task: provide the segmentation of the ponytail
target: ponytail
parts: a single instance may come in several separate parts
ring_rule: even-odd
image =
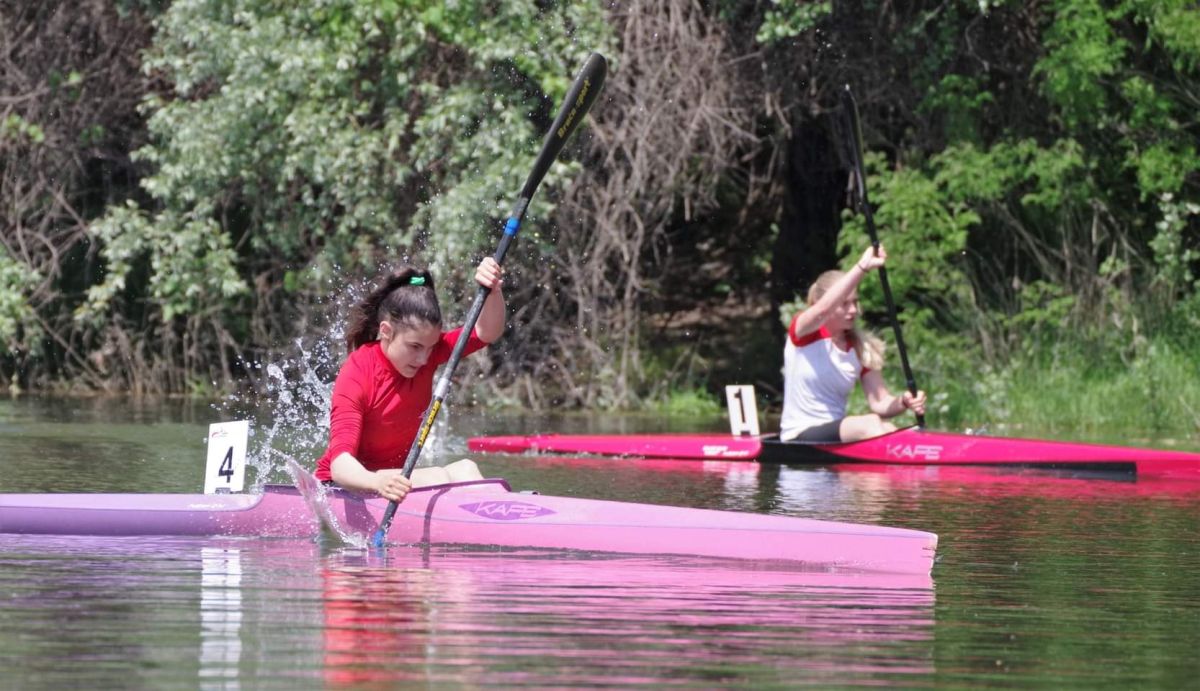
[[[346,336],[347,349],[351,351],[378,339],[380,323],[386,320],[402,326],[430,325],[440,327],[442,318],[431,274],[426,270],[421,270],[411,267],[403,267],[389,274],[384,281],[352,308]]]

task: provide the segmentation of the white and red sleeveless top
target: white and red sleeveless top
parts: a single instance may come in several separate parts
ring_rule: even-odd
[[[784,347],[784,402],[780,438],[785,441],[792,439],[811,426],[845,418],[849,395],[867,369],[863,367],[853,346],[845,351],[836,346],[829,331],[823,326],[816,331],[802,336],[796,336],[794,318]]]

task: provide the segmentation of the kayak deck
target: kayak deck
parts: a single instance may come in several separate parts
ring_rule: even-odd
[[[936,534],[913,530],[767,515],[515,493],[501,479],[417,488],[399,506],[388,536],[390,542],[438,545],[482,545],[503,548],[538,548],[638,554],[665,554],[793,562],[810,569],[929,574],[937,546]],[[59,534],[308,537],[317,535],[318,525],[300,493],[290,486],[269,485],[261,495],[146,494],[0,494],[0,533]],[[324,498],[342,528],[369,536],[376,529],[388,502],[334,489]]]

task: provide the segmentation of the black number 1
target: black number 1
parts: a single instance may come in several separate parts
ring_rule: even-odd
[[[747,416],[745,408],[745,403],[742,396],[742,389],[735,389],[734,397],[738,400],[740,414],[739,425],[744,424],[747,420]]]

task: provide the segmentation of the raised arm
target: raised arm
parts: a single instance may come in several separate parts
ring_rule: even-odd
[[[868,272],[885,264],[886,252],[881,244],[877,257],[872,247],[868,247],[854,266],[847,272],[811,306],[798,314],[793,323],[792,332],[794,337],[800,337],[816,331],[829,320],[831,313],[851,295]]]

